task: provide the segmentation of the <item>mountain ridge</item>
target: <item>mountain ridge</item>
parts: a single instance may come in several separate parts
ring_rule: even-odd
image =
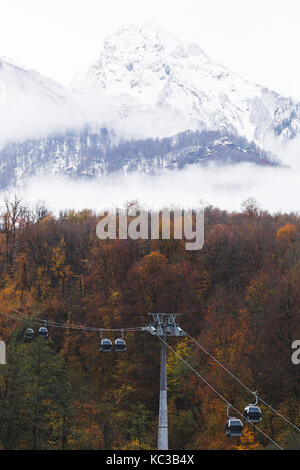
[[[262,142],[266,133],[270,132],[285,139],[293,138],[300,130],[300,105],[295,99],[283,97],[278,93],[260,85],[251,83],[226,67],[211,60],[203,50],[196,44],[181,41],[153,24],[147,24],[142,26],[131,25],[121,28],[115,33],[106,38],[99,58],[73,81],[73,89],[82,93],[89,91],[104,90],[111,96],[121,99],[123,115],[130,114],[134,103],[146,112],[151,112],[155,108],[163,111],[173,110],[182,115],[182,131],[189,129],[222,129],[234,132],[258,143]],[[170,135],[176,133],[170,124]]]
[[[23,114],[24,102],[24,95],[33,95],[32,101],[41,100],[41,110],[45,102],[63,107],[56,114],[66,113],[67,118],[60,125],[66,129],[91,124],[103,126],[117,131],[121,122],[123,130],[134,129],[138,137],[166,137],[188,130],[221,130],[243,136],[250,141],[254,140],[258,145],[263,145],[266,135],[270,134],[284,140],[293,139],[300,131],[300,102],[259,85],[250,83],[228,68],[211,60],[205,52],[196,44],[179,40],[151,22],[141,26],[132,25],[120,28],[117,32],[108,36],[104,42],[103,48],[97,60],[75,77],[70,88],[64,87],[59,83],[8,59],[0,58],[0,100],[2,104],[10,100],[17,113]],[[108,120],[103,114],[100,106],[111,108],[111,116]],[[4,119],[2,111],[7,112],[3,106],[0,110],[0,121]],[[41,111],[40,119],[45,119]]]
[[[106,38],[100,57],[75,79],[70,90],[34,71],[0,58],[0,99],[2,86],[4,106],[0,106],[0,127],[7,136],[0,152],[0,186],[4,188],[20,183],[24,178],[43,172],[67,174],[76,178],[100,176],[106,172],[118,171],[125,172],[131,171],[152,172],[163,168],[180,169],[189,164],[206,164],[211,160],[221,164],[247,162],[270,165],[276,164],[267,156],[261,159],[265,136],[272,135],[280,142],[293,139],[300,133],[300,104],[291,98],[286,98],[259,85],[252,84],[227,68],[212,61],[198,45],[181,41],[153,24],[142,26],[126,26]],[[218,134],[218,139],[210,139],[208,147],[197,144],[194,152],[189,149],[188,139],[205,132]],[[184,142],[181,149],[172,147],[172,139]],[[103,128],[109,137],[109,144],[103,140]],[[16,139],[14,125],[19,133]],[[137,155],[131,154],[134,148]],[[169,151],[160,149],[165,146]]]
[[[27,67],[18,63],[12,59],[7,57],[0,56],[0,79],[6,86],[8,88],[16,84],[19,79],[21,85],[25,91],[27,86],[34,86],[38,87],[43,88],[50,98],[58,99],[59,98],[64,98],[67,93],[66,89],[59,82],[45,76],[33,69]],[[9,75],[10,80],[13,80],[13,84],[4,78],[5,73]]]

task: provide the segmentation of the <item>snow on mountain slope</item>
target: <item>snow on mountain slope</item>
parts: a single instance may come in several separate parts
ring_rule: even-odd
[[[188,44],[173,37],[154,25],[148,24],[142,26],[127,26],[110,36],[105,41],[102,53],[97,61],[75,78],[72,85],[74,90],[83,93],[94,93],[98,90],[104,90],[118,102],[120,118],[136,128],[136,132],[143,130],[146,136],[168,136],[187,129],[203,129],[224,130],[237,133],[251,140],[261,143],[269,131],[286,138],[293,138],[300,129],[300,105],[289,98],[285,98],[260,86],[248,82],[235,73],[223,66],[213,62],[197,44]]]
[[[56,82],[41,75],[33,70],[30,70],[15,63],[9,59],[0,58],[0,147],[11,140],[23,140],[34,137],[47,135],[50,132],[60,129],[63,122],[70,113],[67,93],[61,85]]]
[[[0,148],[9,142],[41,138],[56,133],[62,134],[68,129],[80,129],[86,124],[112,130],[119,138],[132,139],[152,137],[167,137],[189,130],[215,130],[238,134],[263,146],[267,133],[280,136],[282,140],[294,138],[300,129],[300,104],[289,98],[285,98],[258,85],[253,85],[225,67],[213,62],[198,45],[188,44],[173,37],[155,25],[147,24],[141,27],[135,26],[124,27],[105,40],[103,50],[98,60],[73,80],[72,90],[65,90],[60,84],[9,60],[0,58]]]
[[[87,127],[79,132],[77,131],[22,143],[11,143],[0,151],[0,191],[7,188],[21,186],[23,181],[27,178],[38,179],[42,177],[53,175],[64,175],[77,180],[90,180],[114,173],[119,175],[134,173],[154,174],[166,170],[179,171],[191,165],[196,167],[214,164],[215,168],[247,162],[255,165],[272,167],[278,165],[271,155],[263,151],[253,143],[249,143],[245,138],[216,131],[186,132],[162,139],[155,139],[120,141],[116,146],[114,137],[105,128],[95,133]]]
[[[24,93],[35,91],[44,95],[51,99],[57,100],[65,98],[65,90],[59,83],[43,76],[37,72],[26,68],[7,58],[0,58],[0,79],[3,85],[5,85],[7,93],[17,88],[22,89]]]
[[[126,27],[106,39],[100,58],[74,80],[72,90],[66,90],[54,81],[5,59],[0,59],[0,189],[19,184],[29,176],[36,177],[41,174],[66,174],[76,178],[91,178],[112,172],[142,172],[151,173],[164,168],[179,170],[190,164],[206,165],[215,160],[219,164],[249,162],[259,165],[277,165],[261,152],[268,134],[278,137],[274,154],[278,156],[279,142],[294,138],[300,130],[300,104],[257,85],[253,85],[223,66],[213,62],[199,46],[182,42],[153,25]],[[198,131],[205,142],[198,142]],[[215,132],[219,138],[211,137]],[[254,139],[256,146],[251,146]]]

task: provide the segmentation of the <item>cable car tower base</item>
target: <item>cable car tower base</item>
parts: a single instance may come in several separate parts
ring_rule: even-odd
[[[157,446],[158,450],[168,450],[168,416],[167,393],[166,357],[166,336],[185,336],[184,332],[178,325],[176,321],[176,317],[181,314],[151,313],[153,319],[153,323],[144,329],[161,338],[161,350],[160,373],[160,387],[159,410],[158,433],[158,444]]]

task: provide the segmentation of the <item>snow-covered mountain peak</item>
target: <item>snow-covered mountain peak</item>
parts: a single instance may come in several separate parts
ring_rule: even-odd
[[[85,93],[93,93],[97,90],[103,90],[117,101],[122,110],[118,112],[122,120],[129,119],[131,127],[136,121],[137,133],[142,125],[145,135],[160,136],[171,135],[181,131],[202,129],[223,130],[236,133],[261,143],[268,131],[290,138],[294,136],[300,127],[300,106],[292,100],[286,99],[258,85],[250,83],[234,72],[210,59],[198,45],[179,40],[152,23],[141,26],[126,26],[106,38],[100,58],[86,70],[78,75],[73,82],[73,89]],[[158,118],[159,126],[154,124]]]
[[[294,138],[300,131],[300,104],[291,99],[287,99],[258,85],[249,83],[234,72],[210,59],[199,45],[179,40],[156,25],[150,23],[141,26],[131,25],[123,27],[105,39],[100,57],[74,80],[72,93],[67,91],[58,83],[9,60],[0,58],[0,145],[10,140],[30,138],[69,128],[77,128],[88,125],[113,129],[116,135],[127,138],[169,137],[181,132],[206,130],[221,131],[242,136],[261,145],[266,141],[265,137],[269,132],[284,138]]]
[[[258,147],[264,147],[268,133],[279,136],[282,141],[300,134],[300,104],[258,85],[252,84],[234,72],[210,59],[198,45],[179,40],[152,23],[141,26],[127,26],[106,38],[99,58],[74,80],[74,90],[67,92],[58,83],[7,59],[0,59],[0,178],[9,184],[21,181],[25,175],[37,175],[39,171],[60,172],[78,177],[85,176],[91,177],[103,174],[107,171],[148,171],[164,168],[180,169],[189,164],[213,161],[234,162],[246,161],[263,164],[272,164]],[[253,139],[257,145],[249,144]]]
[[[209,59],[199,46],[195,44],[189,44],[179,40],[166,32],[155,24],[148,23],[141,26],[131,25],[123,27],[105,39],[102,52],[98,60],[86,70],[76,77],[73,83],[73,87],[78,90],[83,91],[100,87],[107,90],[112,96],[127,94],[144,104],[150,104],[155,105],[163,88],[171,78],[174,71],[180,66],[180,62],[197,61],[203,63]]]
[[[104,43],[104,51],[108,53],[112,56],[115,52],[120,58],[120,55],[133,56],[139,55],[142,59],[154,59],[158,60],[169,56],[178,57],[186,57],[189,55],[205,55],[204,51],[198,46],[185,43],[167,32],[154,23],[147,23],[141,26],[133,25],[128,25],[121,28],[115,33],[107,37]]]

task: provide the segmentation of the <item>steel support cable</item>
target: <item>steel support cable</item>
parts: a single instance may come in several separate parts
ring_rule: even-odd
[[[1,314],[18,321],[22,321],[26,322],[29,321],[36,324],[43,324],[47,323],[47,326],[58,328],[71,329],[84,331],[103,332],[129,332],[127,333],[134,332],[143,331],[143,327],[132,327],[115,329],[103,328],[92,327],[84,325],[68,324],[37,318],[29,318],[25,316],[22,312],[12,309],[6,307],[6,309],[13,311],[23,316],[17,316],[6,312],[0,311],[0,315]]]
[[[45,324],[45,320],[49,326],[62,327],[71,329],[86,329],[89,331],[100,331],[100,329],[98,328],[90,327],[81,325],[69,324],[64,323],[55,321],[42,319],[37,317],[32,318],[30,319],[32,322]],[[6,305],[5,306],[6,309],[14,312],[20,315],[24,315],[24,312],[22,312]],[[23,317],[26,321],[27,317]]]
[[[283,448],[269,437],[266,433],[252,423],[251,423],[232,405],[212,386],[189,364],[166,342],[160,337],[158,338],[165,343],[167,347],[185,363],[187,367],[188,367],[212,390],[228,405],[250,424],[273,443],[276,446],[281,450],[283,450]],[[129,332],[144,331],[144,327],[133,327],[116,329],[98,328],[91,327],[79,325],[70,325],[57,322],[47,321],[47,325],[60,328],[81,330],[86,331],[92,331],[103,332],[108,331],[112,332],[116,331],[125,332]],[[30,319],[28,317],[12,315],[13,314],[1,311],[0,310],[0,314],[18,321],[27,321]],[[30,320],[31,322],[38,323],[45,323],[45,320],[35,318]],[[11,310],[19,314],[24,315],[23,312],[5,306],[6,309]],[[188,337],[201,347],[191,336],[186,333]],[[243,385],[235,376],[228,371],[231,375],[235,378]],[[227,370],[220,362],[219,364],[226,370]],[[213,359],[215,358],[207,352]]]
[[[237,377],[229,370],[216,358],[208,351],[197,341],[192,337],[185,331],[184,332],[188,338],[189,338],[212,359],[220,366],[239,383],[246,390],[251,394],[254,395],[255,393]],[[258,395],[257,396],[258,400],[259,400],[266,406],[280,417],[288,424],[292,427],[300,433],[300,429],[295,425],[276,410],[270,405],[266,402]]]
[[[238,410],[220,393],[198,372],[183,358],[181,356],[176,350],[165,341],[162,337],[158,336],[159,339],[178,357],[184,362],[186,366],[190,368],[204,383],[226,403],[226,405],[229,405],[237,414],[241,416],[243,420],[244,420],[251,425],[259,432],[265,437],[280,450],[285,450],[261,429],[253,423],[251,423],[248,419],[244,417],[242,413]]]
[[[110,328],[103,328],[84,326],[86,325],[68,324],[65,323],[42,319],[37,317],[34,317],[34,321],[35,320],[41,323],[45,323],[47,320],[47,324],[51,326],[63,327],[64,328],[84,329],[88,331],[100,331],[98,332],[105,331],[111,332],[118,331],[130,332],[133,331],[143,331],[143,327],[138,327],[114,328],[116,329]],[[10,307],[5,306],[6,308],[15,312],[19,314],[24,315],[24,313],[20,311]]]
[[[74,329],[78,330],[95,331],[100,331],[100,329],[96,328],[77,325],[60,324],[60,323],[49,321],[47,321],[47,325],[50,326],[57,328]],[[29,320],[31,323],[38,324],[44,324],[46,320],[42,320],[35,318],[30,318],[23,316],[17,316],[6,312],[0,311],[0,314],[18,321],[28,322]]]
[[[116,329],[100,328],[91,327],[72,324],[66,324],[58,322],[51,321],[47,321],[48,325],[53,327],[78,330],[100,332],[134,332],[143,331],[143,327],[136,327]],[[229,370],[225,366],[197,341],[190,335],[185,331],[184,332],[188,338],[189,338],[200,348],[212,359],[230,375],[243,387],[252,395],[255,393],[237,377]],[[299,428],[286,418],[258,395],[258,399],[266,406],[292,427],[298,432],[300,432]],[[5,308],[13,311],[19,314],[24,315],[24,313],[12,308],[5,305]],[[38,318],[35,318],[36,322],[44,324],[46,320]],[[20,318],[14,317],[17,321]],[[26,317],[23,318],[26,320]]]

